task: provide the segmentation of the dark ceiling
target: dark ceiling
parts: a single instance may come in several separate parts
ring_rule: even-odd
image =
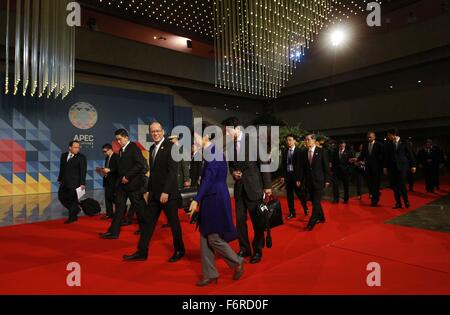
[[[149,26],[178,35],[207,42],[212,42],[214,28],[213,15],[213,4],[214,0],[81,0],[82,6],[104,13]],[[360,12],[365,9],[367,1],[361,0],[339,0],[334,8],[336,17],[351,16],[350,9],[355,15],[355,11]],[[383,13],[398,9],[421,0],[381,0]]]

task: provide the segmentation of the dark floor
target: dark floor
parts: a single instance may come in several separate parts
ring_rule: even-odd
[[[425,229],[433,231],[444,232],[450,233],[450,194],[408,213],[388,221],[385,223],[411,227]]]

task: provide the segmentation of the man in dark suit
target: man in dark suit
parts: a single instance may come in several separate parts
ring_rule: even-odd
[[[353,152],[347,148],[345,140],[340,140],[337,149],[332,154],[332,158],[331,162],[333,175],[333,195],[334,197],[333,202],[338,203],[340,198],[339,189],[339,182],[343,182],[344,194],[344,204],[347,204],[349,200],[349,186],[351,174],[352,164],[352,160],[354,156]]]
[[[259,224],[256,211],[259,211],[257,207],[262,203],[264,194],[268,196],[272,195],[271,173],[261,172],[261,166],[262,162],[258,159],[251,160],[250,156],[255,153],[257,157],[258,152],[249,152],[249,137],[243,131],[239,121],[236,117],[231,117],[222,122],[227,135],[233,142],[228,144],[228,148],[234,148],[233,152],[227,152],[229,164],[229,170],[235,182],[234,189],[234,193],[236,212],[236,222],[239,238],[240,249],[238,255],[242,257],[247,257],[251,256],[250,263],[254,264],[259,263],[262,259],[262,252],[264,245],[264,227]],[[248,235],[247,218],[247,212],[249,212],[254,231],[254,239],[252,243],[253,253],[253,257]]]
[[[369,191],[369,195],[371,196],[371,206],[375,208],[378,204],[380,199],[380,188],[383,171],[384,149],[382,144],[376,141],[376,136],[375,132],[371,131],[367,135],[368,142],[364,145],[361,154],[358,158],[359,165],[364,165],[365,169],[367,182]]]
[[[113,208],[115,196],[115,190],[117,182],[118,155],[114,153],[113,149],[111,144],[106,144],[102,146],[102,151],[105,157],[104,167],[100,170],[103,177],[103,185],[105,193],[105,202],[106,212],[105,219],[109,219],[113,218]]]
[[[430,193],[434,193],[434,189],[439,188],[439,167],[441,162],[442,152],[438,147],[433,145],[433,141],[431,139],[427,139],[425,143],[425,147],[419,151],[418,156],[418,160],[420,165],[423,169],[426,183],[426,190]]]
[[[68,224],[75,223],[78,219],[78,214],[80,211],[77,189],[85,190],[87,166],[87,159],[83,154],[79,153],[80,149],[80,142],[76,141],[71,141],[69,145],[69,151],[61,155],[60,164],[60,168],[58,178],[60,185],[58,193],[58,197],[63,206],[69,210],[69,218],[63,223]]]
[[[178,210],[181,205],[181,196],[178,189],[177,178],[178,163],[173,159],[172,152],[173,143],[168,139],[164,139],[164,130],[162,126],[159,122],[154,122],[149,127],[150,134],[154,143],[150,149],[150,176],[148,182],[148,190],[149,194],[148,201],[148,212],[150,216],[149,222],[141,225],[140,239],[138,245],[138,250],[133,254],[124,256],[124,261],[142,261],[147,259],[149,243],[151,239],[162,210],[164,211],[171,229],[173,238],[173,244],[175,251],[169,262],[173,263],[178,261],[184,257],[185,253],[185,249],[182,237],[182,232],[178,214]]]
[[[323,149],[316,146],[316,136],[312,134],[305,137],[305,141],[307,145],[307,150],[303,151],[299,160],[298,186],[302,185],[301,180],[303,179],[306,183],[307,188],[310,194],[313,206],[312,215],[306,229],[312,231],[317,223],[325,223],[325,218],[321,204],[321,200],[323,195],[324,189],[329,187],[331,178],[328,156],[327,152]]]
[[[296,146],[296,140],[294,135],[288,135],[286,138],[286,143],[287,147],[283,150],[282,154],[281,167],[281,174],[282,172],[281,182],[286,185],[286,191],[288,203],[289,211],[290,215],[286,218],[289,220],[296,217],[296,212],[294,204],[294,191],[300,201],[306,216],[308,215],[307,200],[305,191],[305,187],[297,187],[296,182],[296,169],[298,166],[298,160],[300,157],[301,149]]]
[[[116,208],[111,225],[106,233],[100,233],[100,237],[104,239],[115,239],[119,238],[122,219],[126,210],[126,202],[129,197],[132,206],[136,211],[140,220],[143,224],[149,221],[148,213],[143,195],[142,187],[145,181],[145,175],[148,170],[147,162],[142,153],[140,148],[133,142],[129,140],[128,132],[124,129],[120,129],[115,132],[116,139],[122,147],[119,154],[115,195]]]
[[[198,145],[194,144],[192,146],[192,157],[190,165],[190,171],[191,187],[195,188],[199,187],[202,170],[203,162],[202,163],[201,150],[196,146]]]
[[[413,174],[416,172],[416,161],[413,153],[408,145],[400,139],[398,130],[394,129],[388,129],[387,136],[389,141],[385,146],[384,173],[389,176],[391,187],[393,190],[396,203],[393,209],[397,209],[402,208],[401,198],[403,199],[406,208],[410,207],[406,186],[408,170],[410,169]]]

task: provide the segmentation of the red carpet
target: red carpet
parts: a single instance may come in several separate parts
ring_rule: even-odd
[[[134,252],[138,237],[133,235],[134,227],[124,228],[120,240],[99,240],[97,234],[106,230],[109,223],[96,218],[82,218],[76,225],[64,226],[61,220],[0,228],[0,294],[247,294],[450,294],[450,234],[384,224],[387,220],[407,212],[392,210],[393,200],[391,191],[384,190],[380,208],[369,208],[367,195],[363,201],[352,200],[349,205],[324,203],[328,223],[319,226],[312,232],[303,231],[308,219],[302,216],[294,222],[287,222],[273,232],[274,248],[264,250],[263,263],[256,265],[247,264],[244,278],[237,282],[231,280],[232,272],[227,269],[223,261],[218,260],[221,276],[219,284],[203,288],[195,288],[195,283],[201,276],[198,235],[184,213],[180,213],[188,257],[177,264],[166,263],[173,251],[170,230],[161,228],[161,221],[150,246],[150,256],[148,262],[127,264],[121,261],[122,254]],[[419,192],[410,195],[412,207],[409,211],[424,205],[450,192],[450,178],[444,178],[441,193],[432,196],[424,194],[423,184],[416,185]],[[66,264],[77,261],[81,266],[81,288],[71,288],[66,285]],[[381,265],[381,287],[371,288],[366,285],[366,265],[374,261]]]

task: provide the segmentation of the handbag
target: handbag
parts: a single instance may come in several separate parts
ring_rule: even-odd
[[[98,215],[101,211],[101,208],[99,202],[91,198],[88,198],[80,202],[80,206],[84,214],[91,217],[94,216]]]
[[[259,218],[260,223],[264,229],[267,233],[266,238],[266,244],[267,248],[272,248],[273,244],[271,234],[271,229],[279,226],[284,224],[282,214],[282,210],[280,201],[275,197],[272,196],[264,199],[263,203],[260,204],[258,208]]]
[[[198,193],[198,188],[184,188],[180,190],[180,192],[182,200],[182,208],[186,210],[188,210],[190,207],[191,202],[192,202],[197,195]]]

